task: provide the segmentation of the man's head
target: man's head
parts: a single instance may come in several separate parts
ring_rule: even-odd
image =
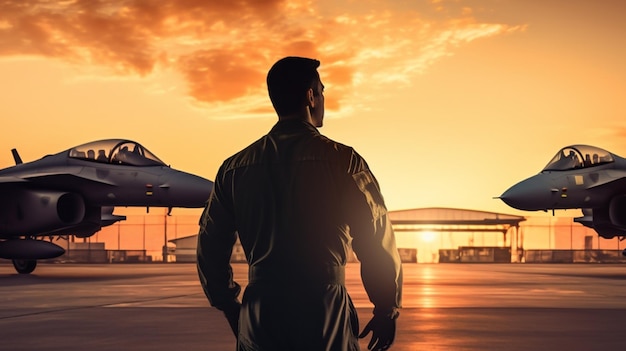
[[[300,118],[310,119],[310,122],[317,127],[321,127],[323,123],[324,107],[323,85],[321,82],[317,69],[321,63],[317,60],[300,57],[285,57],[275,63],[269,71],[267,77],[268,92],[273,105],[280,119],[295,118]]]

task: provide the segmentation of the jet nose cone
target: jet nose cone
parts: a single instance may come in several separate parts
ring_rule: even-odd
[[[519,207],[518,203],[520,198],[521,193],[520,195],[519,187],[515,186],[513,186],[508,189],[501,195],[499,197],[503,202],[509,206],[514,208],[519,209]]]
[[[170,207],[174,207],[197,208],[204,207],[213,188],[213,182],[207,179],[195,175],[182,172],[177,172],[176,174],[170,177],[168,181],[160,186],[167,191],[170,201]]]
[[[547,180],[539,175],[538,176],[532,177],[514,185],[504,192],[499,198],[509,206],[521,210],[526,210],[530,211],[537,210],[544,210],[550,207],[551,198],[552,193],[549,184],[547,184]]]

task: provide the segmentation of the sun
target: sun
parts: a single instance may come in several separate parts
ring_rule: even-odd
[[[437,235],[435,232],[429,231],[423,231],[425,232],[421,232],[421,240],[427,243],[431,243],[435,240]]]

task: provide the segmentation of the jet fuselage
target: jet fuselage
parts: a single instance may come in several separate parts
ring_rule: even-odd
[[[561,149],[541,172],[514,185],[504,192],[499,198],[513,208],[530,211],[540,210],[544,211],[562,209],[579,209],[583,210],[583,216],[573,220],[593,229],[601,236],[608,239],[617,236],[626,237],[626,159],[594,146],[582,145],[573,145]]]

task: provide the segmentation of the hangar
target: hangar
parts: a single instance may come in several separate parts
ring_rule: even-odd
[[[462,240],[452,240],[445,244],[438,245],[438,262],[519,262],[523,251],[523,239],[519,230],[520,222],[525,221],[526,217],[498,213],[473,210],[436,207],[438,208],[423,208],[393,211],[388,212],[393,227],[396,234],[396,239],[400,253],[404,262],[417,262],[419,248],[412,244],[403,244],[405,234],[424,232],[433,233],[440,236],[446,233],[450,233],[460,239],[460,233],[467,233],[471,235],[475,233],[502,234],[502,240],[494,240],[502,245],[484,245],[476,246],[472,239],[465,245],[451,246],[455,243],[462,243]],[[195,262],[197,234],[170,240],[176,247],[174,253],[177,262]],[[238,241],[234,249],[232,258],[233,262],[245,262],[245,257]]]
[[[494,240],[501,245],[476,246],[473,239],[468,240],[468,244],[445,248],[446,244],[439,245],[438,262],[519,262],[523,253],[523,238],[519,230],[520,222],[525,221],[526,217],[500,213],[463,209],[435,207],[392,211],[388,213],[396,235],[396,240],[402,242],[403,232],[424,233],[434,233],[440,237],[444,233],[456,234],[453,233],[489,233],[502,234],[502,240]],[[449,240],[448,246],[461,242],[460,240]],[[399,247],[403,246],[399,243]]]

